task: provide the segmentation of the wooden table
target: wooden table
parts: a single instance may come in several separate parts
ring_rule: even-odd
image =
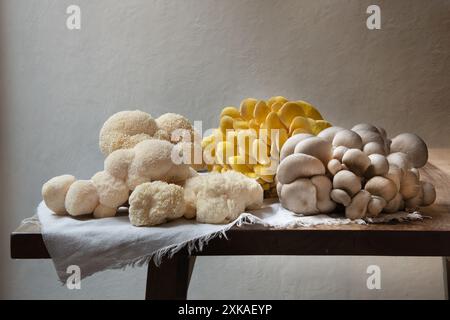
[[[184,249],[170,259],[165,259],[159,268],[152,263],[149,264],[145,299],[186,299],[191,274],[195,261],[195,256],[256,255],[340,255],[395,256],[442,256],[444,263],[444,272],[449,268],[450,246],[450,149],[432,149],[429,162],[421,171],[422,179],[434,183],[437,190],[437,200],[435,204],[423,210],[424,214],[433,217],[427,220],[400,224],[319,226],[290,229],[272,229],[256,225],[233,228],[227,232],[228,240],[215,238],[200,252],[196,252],[190,257]],[[38,225],[20,225],[11,235],[11,257],[15,259],[50,259]],[[450,286],[450,275],[446,275],[448,284]]]

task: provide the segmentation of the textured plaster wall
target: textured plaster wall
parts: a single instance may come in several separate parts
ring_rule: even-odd
[[[208,128],[217,121],[217,112],[225,105],[236,104],[246,96],[265,97],[278,94],[294,99],[305,99],[318,106],[325,117],[335,124],[348,126],[365,120],[384,126],[392,135],[406,130],[417,132],[432,146],[450,146],[450,78],[450,1],[395,0],[391,1],[327,0],[314,1],[298,0],[227,0],[163,0],[95,0],[0,0],[0,113],[2,180],[0,226],[0,298],[142,298],[144,290],[145,269],[100,273],[83,282],[81,291],[69,291],[57,283],[50,261],[13,261],[9,259],[9,234],[23,218],[30,216],[40,199],[40,187],[49,177],[68,172],[87,178],[102,166],[102,157],[97,147],[97,135],[102,122],[111,114],[125,108],[140,108],[155,115],[170,111],[182,113],[194,120],[203,120]],[[313,257],[222,257],[198,259],[189,295],[194,298],[444,298],[441,260],[437,258]],[[370,31],[365,27],[366,9],[369,4],[379,4],[382,10],[382,30]],[[69,4],[81,5],[82,25],[81,31],[70,31],[65,28],[66,9]],[[366,290],[366,267],[377,263],[382,269],[382,291]]]

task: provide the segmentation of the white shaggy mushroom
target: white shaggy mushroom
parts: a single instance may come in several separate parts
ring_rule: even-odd
[[[234,220],[246,209],[255,209],[260,207],[263,202],[263,190],[259,183],[255,180],[247,177],[239,172],[232,171],[228,171],[223,173],[211,173],[204,175],[195,176],[187,179],[184,185],[184,199],[186,204],[185,217],[192,218],[195,216],[198,222],[220,224],[229,222]]]
[[[100,204],[110,208],[116,208],[125,203],[128,199],[129,194],[129,190],[127,186],[124,181],[117,178],[105,171],[100,171],[94,175],[91,179],[96,189],[99,196],[99,200]]]
[[[94,184],[91,180],[77,180],[70,186],[65,198],[65,207],[68,213],[73,216],[85,215],[86,214],[91,214],[99,204],[99,197],[96,188]]]
[[[43,185],[42,189],[42,193],[43,199],[47,207],[59,215],[63,215],[67,213],[65,206],[65,198],[70,186],[76,181],[75,177],[71,175],[63,175],[52,178]]]
[[[135,226],[154,226],[179,218],[183,216],[185,207],[183,190],[180,186],[160,181],[155,181],[139,185],[132,193],[129,200],[130,205],[129,210],[129,218],[131,223]]]
[[[189,142],[193,141],[193,128],[189,120],[185,117],[179,114],[173,113],[166,113],[157,118],[156,121],[158,128],[166,132],[170,138],[171,143],[177,143],[181,141]]]
[[[106,156],[115,150],[133,148],[135,145],[144,140],[151,139],[158,129],[156,122],[151,115],[139,110],[132,111],[121,111],[111,116],[104,124],[100,131],[99,138],[99,144],[101,152]]]

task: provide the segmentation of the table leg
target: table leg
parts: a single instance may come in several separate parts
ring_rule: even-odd
[[[450,286],[450,257],[443,257],[443,263],[444,277],[444,281],[446,281],[445,295],[445,299],[450,300],[449,296]]]
[[[195,256],[190,256],[183,253],[177,253],[171,258],[164,258],[160,266],[156,266],[152,260],[149,264],[148,268],[146,289],[145,300],[160,300],[169,299],[186,300],[190,279],[195,262]]]

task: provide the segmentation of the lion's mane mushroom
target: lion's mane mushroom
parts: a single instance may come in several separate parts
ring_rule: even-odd
[[[189,120],[185,117],[179,114],[173,113],[167,113],[162,115],[156,119],[156,123],[159,129],[165,131],[169,136],[169,140],[173,143],[177,143],[183,140],[183,139],[187,133],[189,135],[188,139],[183,141],[193,141],[193,128]]]
[[[186,208],[184,216],[187,218],[196,218],[197,222],[218,224],[230,222],[235,219],[247,209],[255,209],[260,207],[263,202],[263,189],[255,180],[247,177],[245,175],[235,171],[229,171],[222,173],[211,173],[204,175],[200,175],[189,178],[184,184],[184,197]]]
[[[113,115],[104,123],[99,135],[99,144],[101,152],[106,156],[116,150],[123,149],[128,149],[132,148],[140,142],[148,139],[166,140],[176,144],[184,139],[189,139],[192,143],[194,130],[188,119],[181,115],[173,113],[165,113],[155,120],[150,114],[139,110],[133,111],[122,111]]]
[[[70,186],[76,181],[75,177],[71,175],[63,175],[52,178],[43,185],[42,190],[42,195],[46,206],[57,214],[62,215],[66,214],[65,201],[66,195],[68,191]]]
[[[132,111],[121,111],[111,116],[103,125],[100,131],[99,140],[100,151],[107,156],[115,150],[133,148],[135,145],[144,140],[151,139],[158,129],[155,119],[149,114],[139,110]]]
[[[104,170],[97,173],[89,180],[82,180],[76,181],[74,177],[67,175],[54,178],[45,183],[42,189],[43,198],[49,208],[59,215],[67,212],[72,216],[93,213],[95,218],[101,218],[114,216],[118,208],[128,200],[129,193],[141,184],[154,181],[163,181],[173,183],[182,183],[189,177],[196,173],[188,165],[182,162],[178,164],[172,161],[173,151],[178,147],[165,140],[144,140],[131,149],[120,149],[113,152],[105,159]],[[183,152],[181,147],[177,152]]]
[[[152,226],[157,225],[182,217],[184,213],[185,206],[183,188],[177,185],[159,181],[154,181],[141,184],[133,191],[129,199],[130,206],[129,209],[129,218],[131,223],[135,226]]]

